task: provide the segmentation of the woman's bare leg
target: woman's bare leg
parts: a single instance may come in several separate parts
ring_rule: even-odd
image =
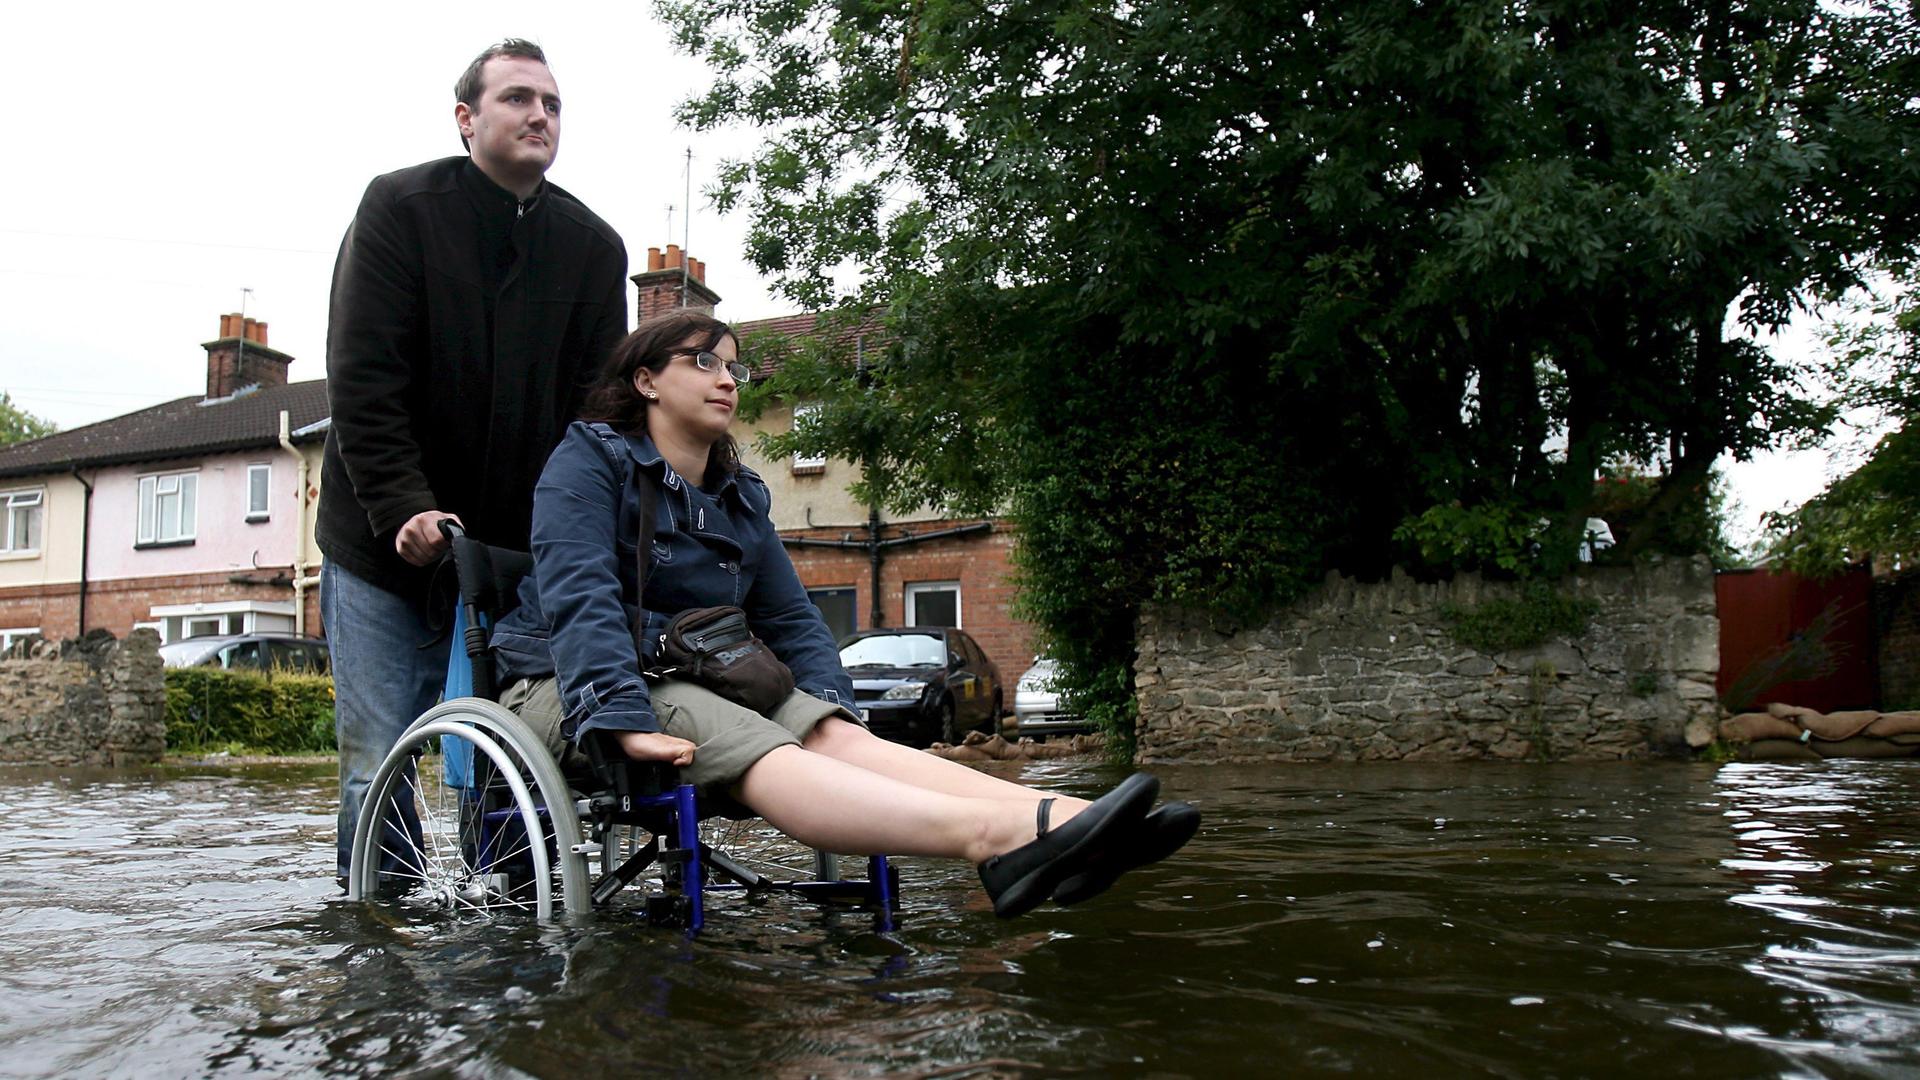
[[[897,854],[962,858],[975,864],[1034,840],[1036,832],[1034,801],[964,796],[927,788],[792,745],[776,748],[754,764],[734,787],[735,797],[785,834],[809,846],[850,854]],[[1052,820],[1065,821],[1078,807],[1061,806]]]
[[[986,774],[963,764],[882,739],[858,725],[830,716],[818,724],[803,743],[808,750],[923,789],[967,798],[1009,801],[1024,806],[1030,819],[1035,804],[1043,798],[1057,798],[1053,822],[1063,822],[1086,805],[1085,800],[1055,795]]]

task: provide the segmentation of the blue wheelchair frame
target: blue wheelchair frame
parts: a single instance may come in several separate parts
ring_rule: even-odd
[[[586,792],[581,825],[589,834],[579,838],[595,853],[612,838],[615,824],[641,825],[653,836],[648,845],[592,882],[592,905],[603,908],[655,860],[664,863],[666,891],[646,898],[648,917],[658,923],[683,923],[690,936],[705,927],[706,892],[787,892],[818,901],[860,899],[873,909],[877,930],[890,931],[898,904],[897,875],[886,855],[868,856],[868,879],[781,881],[765,877],[700,841],[700,808],[693,785],[679,782],[671,767],[603,755],[595,741],[587,740],[596,778],[607,789]],[[469,850],[472,866],[494,869],[488,854],[514,841],[510,830],[524,829],[516,806],[486,810],[486,792],[475,782],[473,743],[453,735],[441,735],[443,782],[459,790],[462,808],[471,810],[478,831]],[[477,686],[475,660],[486,660],[490,616],[464,587],[452,630],[456,647],[451,649],[442,700],[494,697],[489,671],[483,671]],[[543,804],[537,810],[550,836],[553,832],[552,819]]]

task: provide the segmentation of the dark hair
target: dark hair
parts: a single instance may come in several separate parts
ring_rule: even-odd
[[[487,48],[469,64],[457,81],[455,87],[456,101],[477,110],[483,89],[483,69],[487,62],[497,57],[509,57],[527,59],[546,65],[547,61],[541,46],[524,39],[508,38]],[[462,134],[462,146],[470,150],[469,140]]]
[[[499,57],[509,57],[527,59],[546,65],[547,61],[541,46],[524,39],[508,38],[487,48],[469,64],[456,83],[455,87],[456,101],[477,109],[483,88],[482,72],[486,62]]]
[[[726,338],[733,338],[738,347],[738,336],[728,324],[693,309],[676,309],[643,321],[613,348],[587,398],[582,415],[583,420],[605,423],[626,435],[646,434],[649,403],[634,386],[634,377],[642,367],[657,373],[687,348],[711,350]],[[708,474],[717,469],[729,476],[739,469],[738,446],[730,435],[722,437],[709,451]]]

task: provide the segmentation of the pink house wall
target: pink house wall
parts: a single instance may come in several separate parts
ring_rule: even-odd
[[[291,455],[276,449],[166,463],[104,469],[95,477],[87,574],[94,581],[290,566],[298,545],[297,466]],[[138,521],[138,481],[143,475],[194,470],[198,477],[195,540],[190,544],[140,549],[135,546]],[[247,522],[248,464],[271,464],[267,521]]]

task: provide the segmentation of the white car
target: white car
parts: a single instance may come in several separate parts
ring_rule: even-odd
[[[1042,656],[1018,679],[1014,699],[1014,713],[1008,734],[1015,736],[1039,736],[1085,732],[1090,729],[1082,717],[1061,713],[1055,687],[1057,663],[1050,658]]]

